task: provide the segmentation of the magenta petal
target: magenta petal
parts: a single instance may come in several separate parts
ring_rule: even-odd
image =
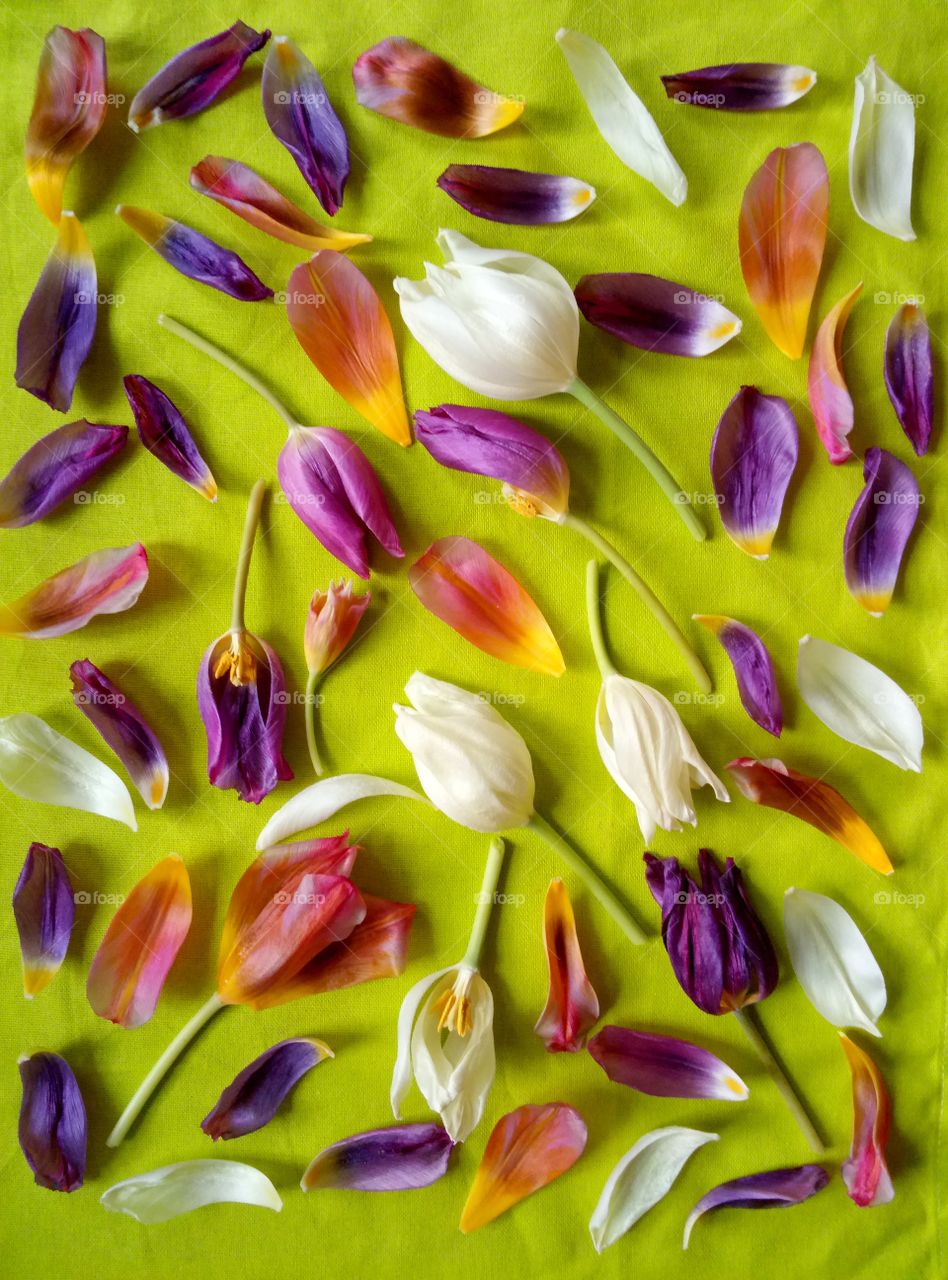
[[[798,100],[816,84],[816,73],[806,67],[771,63],[731,63],[661,77],[668,98],[695,106],[733,111],[758,111],[782,108]]]
[[[694,619],[700,622],[715,634],[724,648],[733,666],[742,705],[752,719],[769,733],[779,738],[783,725],[782,704],[772,659],[763,641],[753,630],[736,620],[719,615],[693,615]]]
[[[641,349],[678,356],[699,357],[715,351],[741,331],[741,320],[718,301],[688,287],[654,275],[635,273],[605,273],[583,276],[574,290],[579,308],[589,322],[627,343]]]
[[[93,475],[122,449],[128,437],[128,427],[96,424],[81,419],[56,429],[41,438],[23,454],[0,484],[0,528],[14,528],[27,526],[45,517],[89,481]]]
[[[915,523],[922,500],[915,477],[907,466],[883,448],[869,448],[866,453],[864,464],[865,485],[848,520],[844,536],[844,561],[847,586],[854,598],[873,616],[881,616],[890,603],[905,549]]]
[[[165,753],[155,734],[138,709],[105,674],[88,659],[74,661],[70,667],[74,702],[91,722],[122,762],[147,806],[153,810],[161,807],[167,793],[169,773]]]
[[[38,1053],[18,1060],[23,1093],[19,1121],[19,1142],[24,1155],[34,1174],[36,1184],[54,1191],[71,1192],[82,1186],[85,1172],[87,1135],[86,1111],[76,1078],[65,1059],[53,1053]]]
[[[172,472],[211,501],[216,501],[217,485],[206,462],[201,455],[182,415],[168,396],[157,386],[141,375],[127,375],[123,380],[124,389],[134,415],[140,439],[147,449]]]
[[[20,942],[23,970],[24,992],[27,998],[32,998],[45,988],[59,969],[67,951],[75,914],[75,902],[72,884],[59,850],[34,841],[30,847],[13,892],[13,909]]]
[[[595,190],[588,184],[573,178],[516,169],[477,165],[454,164],[445,169],[437,180],[437,185],[453,200],[471,214],[491,221],[517,225],[538,225],[565,222],[583,212],[595,198]]]
[[[239,300],[253,302],[272,298],[274,292],[261,281],[240,256],[185,224],[149,210],[132,206],[118,205],[115,211],[130,228],[174,268],[186,277],[213,288]]]
[[[311,1038],[285,1039],[264,1052],[238,1074],[230,1085],[224,1090],[215,1106],[201,1123],[201,1129],[213,1139],[233,1139],[259,1130],[271,1120],[289,1094],[304,1075],[330,1053],[326,1046]]]
[[[612,1081],[653,1096],[710,1099],[730,1101],[744,1100],[748,1095],[748,1088],[732,1069],[710,1052],[686,1041],[662,1035],[645,1033],[618,1026],[606,1026],[588,1043],[588,1051]]]
[[[888,327],[885,346],[884,373],[886,386],[900,423],[918,456],[925,454],[929,446],[933,416],[933,375],[930,331],[924,313],[918,305],[907,303],[899,308]]]
[[[717,1208],[739,1208],[754,1209],[784,1207],[800,1204],[824,1188],[829,1183],[829,1175],[821,1165],[812,1164],[789,1168],[783,1168],[734,1179],[718,1185],[701,1198],[689,1215],[684,1230],[683,1248],[687,1248],[693,1226],[704,1213]]]
[[[432,1184],[446,1173],[454,1144],[442,1126],[434,1122],[391,1126],[361,1133],[333,1144],[317,1155],[306,1171],[301,1184],[304,1190],[334,1188],[376,1192],[418,1189]]]

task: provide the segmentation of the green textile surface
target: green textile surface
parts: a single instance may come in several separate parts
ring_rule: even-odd
[[[782,981],[760,1014],[829,1141],[830,1187],[791,1212],[725,1213],[702,1220],[685,1255],[680,1232],[691,1205],[718,1181],[813,1158],[732,1019],[703,1016],[678,989],[657,934],[658,912],[645,887],[635,815],[599,763],[592,724],[598,682],[582,605],[587,546],[570,531],[519,517],[497,500],[499,485],[442,470],[419,445],[403,452],[365,424],[314,372],[277,306],[242,304],[176,275],[112,214],[118,200],[178,217],[234,248],[278,291],[301,253],[269,239],[188,188],[188,168],[207,153],[244,160],[318,217],[322,213],[260,112],[258,54],[223,100],[196,118],[132,136],[119,108],[68,177],[66,196],[91,238],[104,295],[95,343],[67,419],[130,423],[120,377],[132,371],[157,380],[185,413],[222,489],[211,507],[132,441],[84,506],[1,538],[0,599],[9,600],[93,549],[144,542],[152,574],[138,607],[59,640],[2,639],[0,712],[30,711],[111,763],[116,763],[70,699],[68,663],[89,656],[148,711],[168,749],[173,779],[163,811],[138,811],[140,830],[2,795],[5,901],[32,839],[60,847],[81,893],[122,895],[169,850],[184,856],[193,882],[195,922],[151,1022],[130,1032],[97,1020],[84,997],[84,977],[113,907],[82,904],[64,970],[35,1002],[23,1002],[13,915],[3,908],[0,1089],[1,1272],[24,1277],[497,1276],[880,1276],[918,1280],[945,1274],[937,1220],[944,1198],[945,889],[945,517],[937,486],[946,442],[939,418],[931,455],[915,460],[882,385],[883,335],[901,295],[923,294],[942,363],[948,166],[944,3],[918,0],[905,10],[853,2],[551,3],[515,6],[484,0],[306,5],[278,0],[239,7],[243,21],[290,35],[318,67],[349,134],[354,165],[338,224],[377,237],[352,253],[393,317],[409,407],[482,402],[441,373],[399,322],[392,276],[419,277],[439,226],[546,257],[573,283],[586,271],[652,271],[722,297],[744,320],[743,334],[709,359],[691,361],[640,353],[583,324],[580,374],[646,437],[696,499],[711,537],[698,546],[624,446],[566,396],[509,407],[559,442],[573,472],[573,507],[618,544],[681,620],[699,611],[736,615],[765,637],[778,669],[788,724],[778,745],[743,713],[724,651],[694,624],[688,630],[715,674],[715,696],[702,706],[665,636],[614,572],[605,579],[607,636],[619,668],[671,696],[715,770],[737,755],[778,756],[837,785],[879,833],[897,868],[885,881],[807,825],[734,797],[729,807],[698,794],[699,830],[657,835],[652,848],[693,866],[698,843],[737,858],[781,953]],[[393,734],[391,707],[415,667],[485,693],[523,733],[536,759],[538,807],[600,865],[649,928],[649,942],[633,948],[568,873],[587,965],[607,1022],[685,1036],[721,1054],[751,1085],[745,1105],[649,1098],[609,1083],[588,1054],[548,1056],[532,1029],[547,993],[541,903],[558,863],[529,831],[513,837],[483,960],[496,1002],[497,1075],[484,1119],[436,1186],[399,1196],[297,1190],[305,1164],[329,1142],[391,1121],[388,1099],[399,1002],[412,982],[463,953],[488,841],[419,806],[386,799],[366,802],[334,822],[365,846],[354,875],[360,887],[420,904],[404,976],[260,1012],[225,1010],[190,1048],[118,1152],[103,1145],[115,1117],[159,1051],[211,990],[222,913],[265,819],[311,777],[300,705],[291,705],[285,750],[297,776],[255,809],[209,786],[193,684],[201,652],[227,627],[233,568],[248,489],[259,475],[273,482],[251,574],[246,620],[280,652],[292,692],[306,684],[301,632],[309,596],[340,570],[276,494],[275,461],[285,433],[274,413],[231,376],[155,325],[163,310],[242,356],[305,422],[347,429],[381,472],[407,553],[402,564],[374,555],[373,603],[357,645],[326,683],[320,726],[329,767],[415,781],[410,759]],[[856,403],[855,450],[879,443],[912,464],[926,499],[893,605],[882,621],[867,617],[844,590],[840,538],[861,483],[860,463],[830,467],[805,402],[806,359],[792,364],[770,344],[747,299],[737,260],[737,212],[745,184],[771,148],[807,139],[821,147],[831,175],[830,235],[814,308],[820,316],[861,278],[866,286],[846,331],[845,371]],[[21,153],[42,37],[52,24],[92,25],[107,39],[111,92],[130,97],[172,54],[235,20],[232,4],[9,1],[1,6],[5,319],[0,474],[37,438],[65,420],[13,385],[14,331],[54,236],[27,193]],[[812,1009],[790,971],[780,923],[782,893],[791,884],[833,895],[862,927],[888,980],[882,1040],[868,1043],[893,1095],[893,1204],[859,1211],[837,1175],[851,1138],[850,1078],[835,1031]],[[526,583],[557,634],[569,669],[560,680],[522,672],[483,655],[422,611],[404,570],[436,536],[472,535]],[[801,426],[801,459],[771,559],[755,563],[727,540],[710,499],[708,444],[723,407],[743,382],[789,398]],[[486,140],[457,142],[415,131],[356,106],[350,71],[360,51],[395,33],[424,42],[497,91],[526,96],[522,122]],[[806,632],[849,647],[881,666],[921,703],[927,738],[924,774],[913,776],[834,736],[802,705],[793,681],[798,640]],[[904,89],[924,96],[918,114],[913,244],[898,243],[857,219],[846,186],[854,77],[873,53]],[[493,1122],[518,1104],[554,1100],[575,1104],[590,1128],[587,1150],[574,1170],[476,1235],[461,1238],[456,1223]],[[603,40],[658,122],[691,184],[680,210],[620,164],[596,131],[552,37],[562,24]],[[75,1068],[90,1114],[87,1185],[69,1198],[35,1188],[16,1144],[19,1053],[59,1050]],[[269,1174],[286,1201],[282,1214],[222,1205],[150,1229],[102,1210],[97,1197],[117,1180],[176,1160],[210,1155],[247,1161]],[[451,160],[569,173],[594,183],[599,198],[579,221],[556,228],[508,228],[470,218],[434,186]],[[598,1260],[586,1224],[613,1164],[647,1130],[671,1123],[713,1130],[722,1138],[693,1157],[668,1197]],[[214,1149],[197,1125],[238,1070],[279,1038],[315,1033],[336,1050],[262,1132]],[[731,60],[795,61],[817,69],[818,86],[789,110],[739,116],[666,102],[658,75]],[[430,1114],[413,1088],[405,1118]]]

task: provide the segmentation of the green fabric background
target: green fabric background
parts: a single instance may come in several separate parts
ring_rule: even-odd
[[[122,895],[169,850],[181,852],[193,878],[195,923],[151,1023],[126,1033],[93,1017],[82,984],[112,908],[80,905],[69,958],[52,986],[31,1006],[20,995],[17,938],[8,908],[2,926],[0,1117],[4,1274],[27,1276],[483,1276],[556,1274],[655,1277],[746,1275],[933,1277],[945,1274],[937,1227],[945,1173],[942,1092],[945,1022],[945,519],[937,494],[945,442],[939,416],[932,453],[916,464],[881,381],[884,332],[901,294],[924,294],[940,362],[945,322],[946,21],[940,0],[915,0],[910,11],[860,3],[495,3],[300,4],[277,1],[240,7],[242,20],[291,35],[318,66],[350,137],[354,168],[338,223],[377,237],[353,255],[393,316],[409,406],[478,401],[440,372],[399,323],[391,276],[419,275],[439,224],[548,258],[573,282],[585,271],[654,271],[724,298],[744,319],[741,337],[701,362],[645,355],[583,325],[580,372],[655,445],[688,490],[709,502],[708,444],[721,410],[743,381],[789,398],[801,426],[801,459],[771,560],[756,564],[728,542],[708,505],[709,542],[698,547],[621,445],[566,397],[510,407],[560,443],[573,471],[574,506],[623,548],[681,619],[696,611],[735,614],[763,634],[777,663],[789,723],[779,747],[743,714],[725,655],[703,631],[693,638],[715,673],[719,704],[680,706],[688,727],[714,768],[741,754],[774,755],[837,784],[880,833],[898,869],[884,881],[809,827],[736,798],[728,808],[698,796],[699,832],[658,836],[653,847],[693,865],[698,842],[737,857],[782,953],[784,980],[761,1013],[829,1139],[830,1188],[791,1213],[724,1213],[700,1223],[687,1256],[680,1252],[682,1221],[698,1197],[721,1180],[808,1159],[807,1147],[731,1021],[702,1016],[678,989],[659,941],[632,808],[607,778],[594,745],[595,672],[582,607],[586,547],[569,531],[521,519],[495,500],[497,486],[441,470],[419,446],[402,452],[364,424],[314,373],[277,307],[242,304],[183,279],[148,251],[111,212],[119,199],[177,216],[233,247],[277,290],[299,256],[188,189],[188,168],[208,152],[246,161],[319,216],[294,163],[268,132],[259,106],[259,54],[224,100],[199,117],[133,137],[118,109],[68,179],[66,206],[78,211],[94,247],[106,306],[68,418],[130,422],[119,379],[129,371],[155,378],[185,411],[222,490],[210,507],[134,443],[95,487],[94,502],[1,538],[0,598],[9,599],[95,548],[145,542],[153,572],[137,609],[60,640],[2,640],[0,712],[29,711],[115,764],[69,697],[68,663],[90,656],[149,711],[168,749],[173,776],[165,809],[139,813],[140,831],[1,794],[6,900],[31,839],[60,846],[80,891]],[[468,533],[502,558],[535,595],[559,638],[569,670],[558,682],[487,658],[423,612],[396,563],[376,554],[372,610],[356,647],[326,686],[321,726],[330,767],[415,780],[389,711],[415,666],[496,698],[534,750],[540,807],[609,873],[654,935],[633,949],[570,878],[583,947],[606,1021],[686,1036],[722,1054],[752,1086],[745,1106],[651,1099],[609,1084],[588,1055],[548,1057],[532,1030],[547,991],[540,910],[556,861],[529,833],[513,840],[483,963],[496,999],[497,1076],[485,1118],[438,1186],[398,1197],[297,1191],[304,1165],[329,1142],[388,1121],[397,1007],[410,983],[463,952],[487,841],[413,805],[374,800],[344,815],[361,844],[358,884],[420,905],[405,976],[260,1013],[227,1010],[201,1036],[118,1153],[105,1150],[104,1137],[146,1067],[211,988],[220,920],[264,820],[310,777],[300,706],[291,707],[285,750],[298,776],[255,810],[208,786],[193,684],[200,653],[228,624],[232,569],[248,488],[260,474],[273,481],[283,430],[271,411],[230,376],[155,326],[162,309],[243,355],[305,422],[349,429],[382,473],[410,562],[438,535]],[[822,147],[831,175],[831,230],[814,309],[820,316],[861,278],[866,288],[846,331],[845,367],[857,408],[855,450],[880,443],[913,465],[926,499],[894,603],[883,621],[867,618],[844,590],[839,544],[861,482],[859,463],[830,468],[805,403],[805,360],[793,365],[767,341],[744,292],[736,251],[737,210],[745,183],[772,147],[808,139]],[[51,24],[92,25],[107,39],[111,92],[130,95],[176,51],[235,20],[228,3],[14,3],[0,9],[4,324],[0,473],[62,418],[13,386],[14,330],[54,236],[28,195],[20,157],[42,37]],[[834,1030],[811,1008],[788,968],[780,924],[781,894],[791,883],[834,895],[863,928],[889,981],[883,1040],[869,1045],[892,1090],[894,1204],[864,1212],[848,1201],[836,1169],[849,1148],[850,1078]],[[523,121],[489,140],[456,143],[406,128],[357,107],[349,70],[360,51],[389,34],[413,36],[499,91],[526,96]],[[859,651],[925,702],[925,774],[916,777],[836,738],[803,707],[793,685],[797,641],[806,631]],[[903,245],[857,220],[846,189],[853,78],[872,52],[906,90],[919,94],[914,215],[918,242]],[[557,1099],[577,1105],[590,1127],[587,1151],[574,1171],[477,1235],[462,1239],[455,1224],[493,1122],[517,1104]],[[552,38],[564,24],[603,40],[655,116],[691,184],[680,210],[620,164],[597,134]],[[75,1068],[90,1110],[89,1178],[69,1199],[35,1188],[16,1145],[17,1054],[42,1048],[62,1051]],[[173,1161],[210,1154],[246,1160],[267,1172],[286,1200],[282,1214],[220,1206],[152,1229],[102,1211],[96,1197],[118,1179]],[[340,570],[286,506],[270,499],[251,575],[247,623],[277,646],[294,691],[305,681],[301,634],[308,597]],[[599,198],[582,220],[554,229],[505,228],[470,218],[433,185],[449,161],[482,162],[574,174],[595,184]],[[718,1131],[722,1140],[694,1157],[668,1198],[599,1261],[586,1224],[613,1163],[647,1130],[674,1122]],[[292,1034],[319,1034],[336,1050],[266,1130],[215,1151],[197,1126],[224,1086],[257,1052]],[[818,69],[818,87],[787,111],[739,117],[667,103],[657,75],[733,59],[797,61]],[[621,669],[675,696],[691,687],[657,626],[616,576],[608,578],[607,635]],[[429,1114],[414,1090],[406,1117]]]

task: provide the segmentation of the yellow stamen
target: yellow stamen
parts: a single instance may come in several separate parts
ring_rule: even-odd
[[[232,684],[239,687],[254,682],[256,678],[257,659],[247,642],[243,632],[236,632],[232,634],[230,647],[221,654],[214,669],[215,678],[228,674]]]
[[[432,1005],[432,1012],[439,1014],[438,1030],[452,1032],[463,1038],[473,1028],[473,1016],[468,991],[476,970],[465,968],[461,968],[458,972],[453,985],[445,990]]]
[[[510,487],[505,495],[511,508],[519,514],[530,517],[535,517],[538,513],[538,507],[535,499],[524,491]]]

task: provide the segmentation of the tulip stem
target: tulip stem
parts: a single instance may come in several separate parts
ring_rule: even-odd
[[[760,1060],[778,1089],[812,1150],[819,1156],[825,1153],[825,1145],[785,1070],[768,1041],[754,1009],[748,1005],[734,1011],[738,1021]]]
[[[181,1029],[154,1064],[126,1106],[106,1141],[107,1147],[114,1148],[119,1146],[162,1079],[179,1056],[201,1029],[225,1005],[216,991],[210,998]]]
[[[656,595],[622,555],[586,521],[571,513],[566,513],[560,522],[581,534],[616,568],[635,590],[672,641],[687,665],[699,689],[707,694],[712,688],[712,681],[705,668],[678,625]],[[597,584],[590,585],[590,572],[587,568],[587,602],[591,634],[593,630],[593,605],[598,620],[599,608]],[[614,667],[609,663],[609,674],[614,673]],[[599,637],[601,642],[603,633],[599,624]],[[605,654],[604,642],[601,650]]]
[[[312,670],[309,674],[306,688],[304,712],[307,744],[312,766],[317,776],[322,776],[323,768],[316,743],[315,726],[315,710],[317,699],[316,691],[319,683],[321,672]]]
[[[599,671],[603,680],[618,673],[607,652],[603,630],[599,589],[599,564],[594,558],[587,561],[586,593],[587,616],[591,642]]]
[[[534,812],[527,825],[530,829],[539,834],[580,878],[589,890],[631,941],[638,944],[646,941],[646,936],[624,905],[608,887],[584,856],[574,849],[539,813]]]
[[[476,899],[477,907],[466,952],[460,964],[475,969],[479,968],[480,957],[492,908],[494,904],[496,887],[505,853],[505,841],[496,836],[491,839],[480,890]]]
[[[231,633],[241,633],[245,632],[244,609],[246,592],[253,549],[263,501],[266,490],[266,482],[260,478],[254,485],[249,496],[241,544],[238,556],[233,595],[231,626]]]
[[[647,470],[676,508],[678,513],[696,541],[705,541],[706,532],[696,515],[688,497],[666,467],[631,427],[610,408],[586,383],[577,377],[565,390],[593,412],[630,450]]]

